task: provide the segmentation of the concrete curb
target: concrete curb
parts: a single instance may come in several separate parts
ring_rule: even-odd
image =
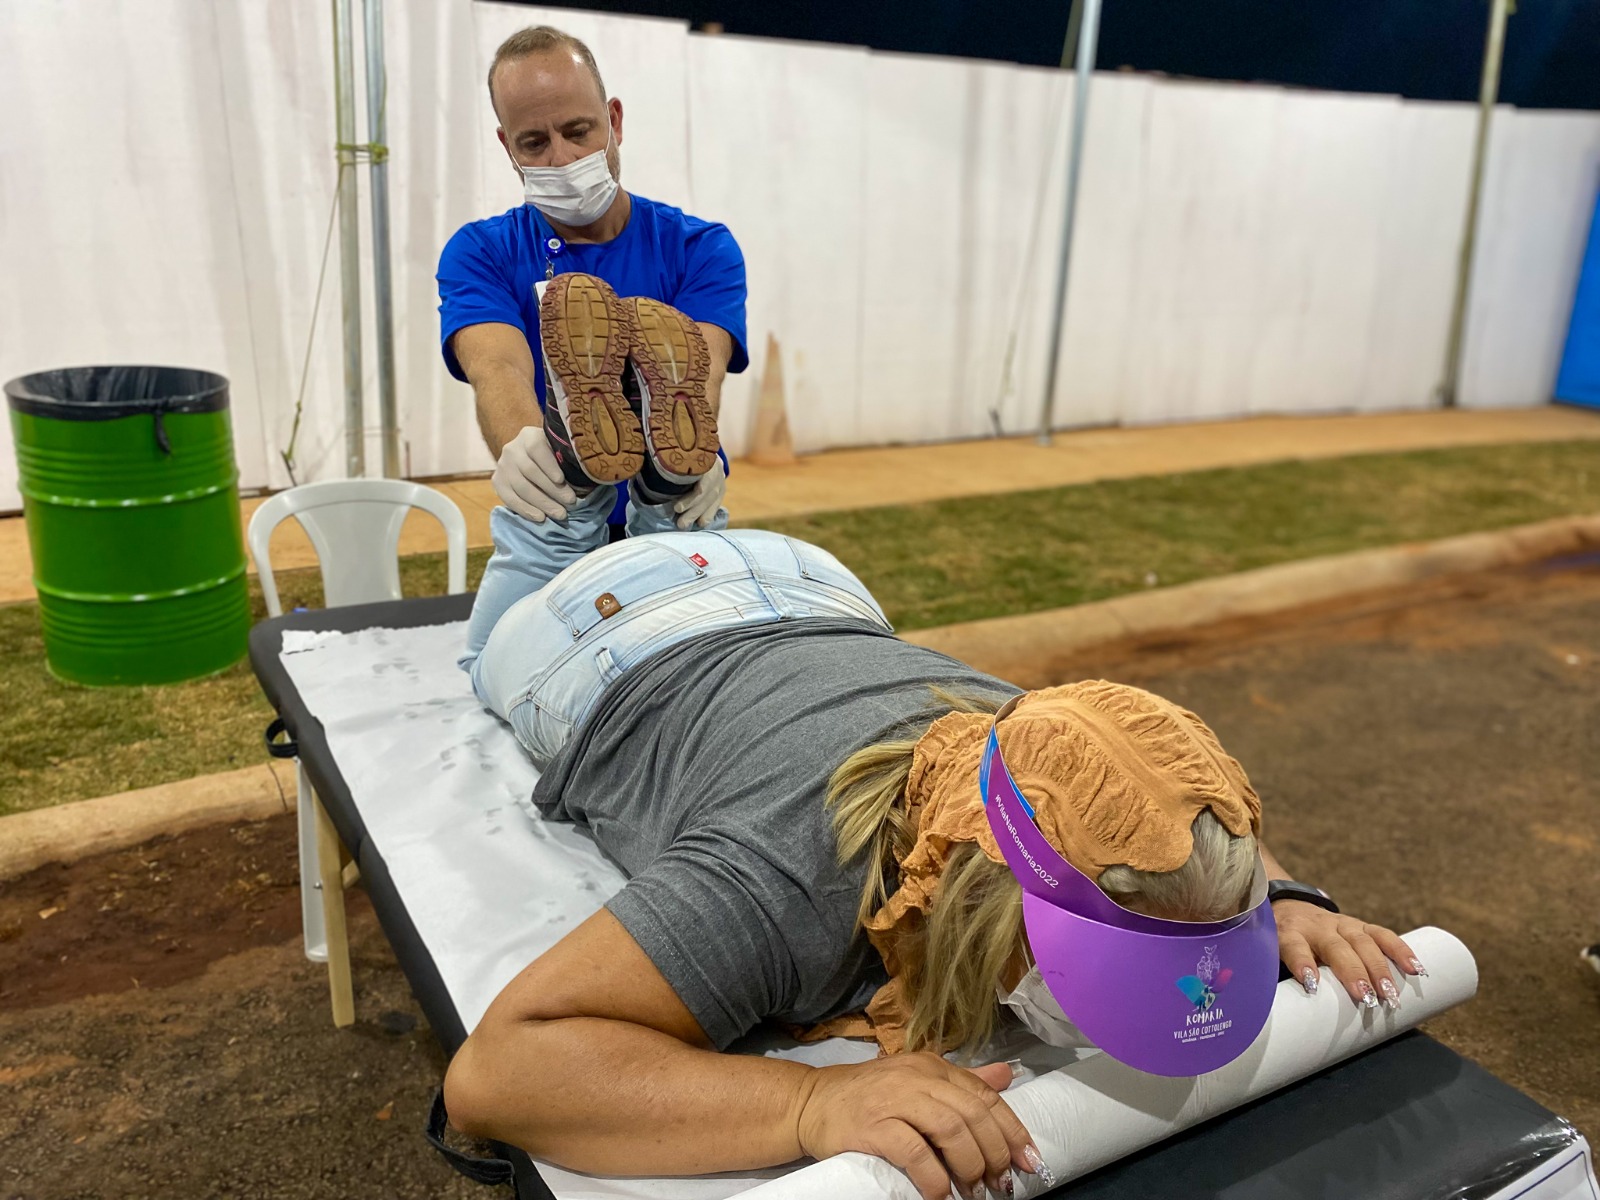
[[[905,640],[934,649],[1026,688],[1057,682],[1070,656],[1091,646],[1128,636],[1156,636],[1241,617],[1259,616],[1356,594],[1396,588],[1446,576],[1520,565],[1600,546],[1599,514],[1556,519],[1502,530],[1311,559],[1059,609],[917,631],[904,635]]]
[[[66,862],[219,823],[260,820],[294,810],[295,772],[292,763],[274,761],[242,769],[11,815],[0,819],[0,880],[10,879],[49,863]]]
[[[1512,566],[1600,547],[1600,514],[1558,519],[1503,530],[1300,561],[1077,606],[911,632],[904,639],[937,650],[1027,688],[1056,682],[1071,655],[1093,645],[1130,636],[1158,636],[1238,617],[1259,616],[1346,596],[1394,588],[1451,575]],[[0,818],[0,881],[52,862],[65,862],[218,823],[257,820],[294,810],[296,772],[288,762],[272,762],[238,770]]]

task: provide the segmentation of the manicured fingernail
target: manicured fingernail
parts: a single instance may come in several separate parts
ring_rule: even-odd
[[[1006,1064],[1011,1072],[1012,1079],[1014,1080],[1023,1074],[1025,1069],[1019,1057],[1018,1059],[1007,1060]]]
[[[1413,974],[1423,977],[1428,977],[1429,973],[1418,959],[1412,958],[1409,963],[1410,968]]]
[[[1013,1200],[1015,1193],[1015,1181],[1012,1172],[1008,1169],[1000,1178],[1000,1185],[999,1190],[1006,1200]]]
[[[1360,994],[1360,1004],[1367,1009],[1376,1009],[1379,1005],[1378,999],[1370,984],[1365,979],[1358,984],[1358,990]]]
[[[1400,1006],[1399,994],[1396,985],[1389,978],[1384,978],[1379,981],[1379,990],[1382,995],[1385,1007],[1390,1011],[1396,1011]]]
[[[1032,1174],[1036,1176],[1048,1187],[1054,1187],[1057,1181],[1053,1172],[1044,1161],[1035,1146],[1030,1143],[1025,1146],[1023,1153]]]
[[[1307,968],[1302,972],[1301,981],[1306,994],[1315,996],[1318,992],[1320,981],[1318,973],[1313,968]]]

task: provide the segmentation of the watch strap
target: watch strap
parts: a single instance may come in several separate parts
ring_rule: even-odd
[[[1337,904],[1324,892],[1310,885],[1290,880],[1269,880],[1268,887],[1268,903],[1283,899],[1298,900],[1316,905],[1336,914],[1341,911]]]

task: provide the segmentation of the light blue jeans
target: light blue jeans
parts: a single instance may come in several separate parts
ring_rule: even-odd
[[[614,500],[609,494],[596,503],[593,494],[572,509],[565,524],[530,522],[501,507],[490,514],[495,551],[487,566],[469,622],[467,651],[460,660],[481,702],[507,722],[537,765],[544,766],[589,716],[605,687],[642,660],[696,635],[739,626],[812,616],[855,619],[887,631],[890,624],[864,585],[830,553],[804,542],[760,530],[682,532],[672,528],[669,508],[658,518],[669,532],[637,532],[630,512],[630,538],[608,546],[603,522]]]

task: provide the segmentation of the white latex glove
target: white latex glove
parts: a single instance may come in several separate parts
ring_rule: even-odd
[[[540,524],[548,517],[559,520],[565,518],[567,506],[576,502],[576,494],[565,479],[542,427],[529,425],[503,447],[492,478],[493,490],[502,503],[514,513]]]
[[[706,527],[715,519],[726,491],[726,473],[720,457],[714,464],[712,469],[698,479],[693,489],[675,501],[676,524],[680,531]]]

